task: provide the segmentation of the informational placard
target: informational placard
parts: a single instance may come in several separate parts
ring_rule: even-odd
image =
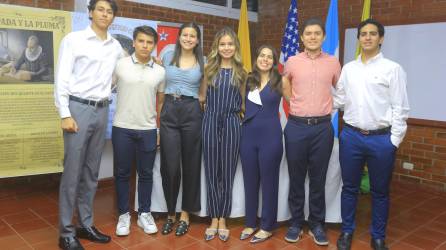
[[[55,108],[53,95],[54,73],[59,45],[62,39],[71,29],[71,17],[69,12],[6,5],[0,4],[0,178],[58,172],[63,169],[63,145],[62,132],[60,128],[60,119]]]

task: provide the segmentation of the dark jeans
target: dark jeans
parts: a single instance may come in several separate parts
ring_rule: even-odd
[[[388,217],[389,205],[389,187],[394,167],[396,148],[390,141],[390,132],[382,135],[364,135],[348,127],[344,127],[339,139],[340,161],[343,185],[342,189],[341,200],[342,232],[353,233],[355,226],[355,214],[357,201],[363,168],[367,164],[369,175],[372,200],[372,224],[370,228],[370,232],[373,239],[384,239]]]
[[[328,121],[314,125],[299,122],[289,118],[284,133],[286,154],[290,181],[289,200],[289,206],[292,217],[290,220],[292,226],[301,227],[304,220],[305,188],[305,180],[308,172],[309,182],[309,210],[308,223],[311,228],[318,225],[323,225],[325,222],[325,191],[326,175],[334,141],[334,134],[331,122]]]
[[[137,130],[121,128],[112,126],[112,141],[115,167],[114,172],[119,214],[123,214],[129,211],[129,181],[131,173],[131,168],[134,162],[136,162],[138,177],[138,199],[139,205],[138,212],[150,212],[152,186],[153,182],[153,167],[156,154],[157,129],[147,130]]]

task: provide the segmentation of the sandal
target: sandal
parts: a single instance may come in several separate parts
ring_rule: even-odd
[[[162,234],[165,235],[169,234],[171,231],[172,233],[173,227],[175,223],[172,219],[167,219],[167,220],[164,224],[162,228]]]
[[[215,238],[216,233],[217,235],[218,229],[216,228],[207,228],[205,231],[205,240],[208,241],[209,241]]]
[[[181,236],[187,233],[188,231],[189,225],[186,221],[182,220],[180,220],[178,225],[176,229],[175,235],[177,236]]]
[[[266,240],[272,236],[272,233],[264,230],[259,230],[253,237],[250,241],[250,243],[257,243],[262,242]]]
[[[218,229],[218,233],[219,239],[225,242],[229,239],[229,233],[230,233],[229,229]]]
[[[241,233],[240,238],[240,240],[244,240],[249,238],[255,233],[256,229],[257,228],[253,228],[247,227],[246,228],[245,227]]]

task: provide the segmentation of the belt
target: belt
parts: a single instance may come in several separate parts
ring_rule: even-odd
[[[373,130],[366,130],[359,128],[353,126],[347,123],[344,123],[345,126],[357,131],[364,135],[379,135],[386,134],[390,132],[391,128],[389,125],[389,127]]]
[[[166,99],[170,99],[175,101],[182,100],[192,100],[197,99],[192,96],[181,95],[173,94],[167,94],[164,96],[168,98]]]
[[[290,119],[297,122],[302,123],[309,125],[315,125],[331,121],[331,115],[320,116],[312,117],[303,117],[295,116],[290,114],[288,118],[289,119]]]
[[[85,99],[78,97],[70,95],[69,97],[69,101],[70,100],[84,104],[89,105],[96,107],[108,107],[111,102],[111,100],[107,99],[105,99],[97,101]]]

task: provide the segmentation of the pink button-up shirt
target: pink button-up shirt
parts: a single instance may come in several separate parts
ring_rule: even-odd
[[[310,58],[307,53],[303,52],[289,58],[286,63],[284,69],[284,76],[290,80],[292,90],[292,94],[290,98],[290,114],[303,117],[323,116],[331,113],[333,108],[332,87],[335,87],[340,75],[341,67],[337,58],[322,52],[320,55],[314,58]]]

